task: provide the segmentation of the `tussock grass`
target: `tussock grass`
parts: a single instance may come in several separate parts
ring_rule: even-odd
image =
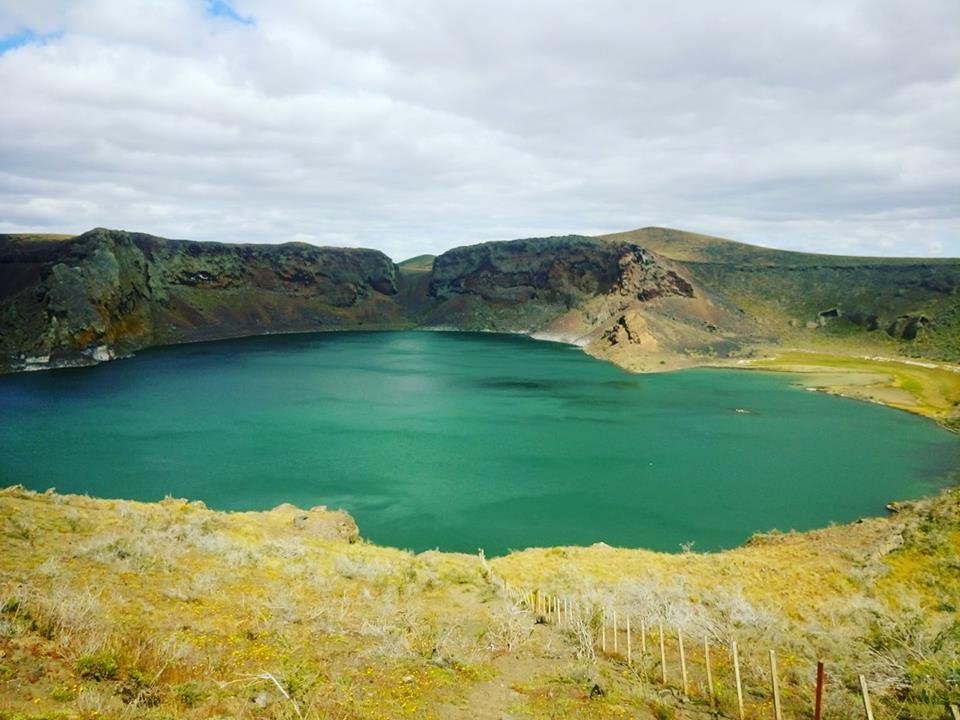
[[[784,705],[790,717],[806,714],[812,702],[812,675],[817,658],[828,661],[828,712],[835,717],[858,716],[857,675],[867,675],[879,717],[940,718],[947,700],[959,700],[960,491],[915,504],[894,517],[813,532],[760,535],[745,547],[724,553],[669,555],[601,546],[523,551],[485,563],[473,556],[430,552],[419,554],[364,543],[343,513],[282,507],[266,513],[216,513],[197,503],[174,500],[148,504],[33,493],[12,487],[0,492],[0,718],[337,718],[574,717],[686,717],[706,710],[703,637],[710,641],[717,703],[730,716],[735,702],[728,643],[738,640],[750,717],[770,716],[768,649],[777,649]],[[572,600],[582,609],[573,624],[544,623],[498,587],[498,580]],[[677,630],[685,637],[690,702],[680,703]],[[620,617],[619,653],[599,649],[601,617],[612,641],[611,615]],[[669,685],[661,688],[656,626],[665,626]],[[626,666],[623,620],[633,620],[633,665]],[[641,622],[646,626],[648,653],[639,653]]]

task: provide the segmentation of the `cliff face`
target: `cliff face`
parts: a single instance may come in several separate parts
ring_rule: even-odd
[[[497,242],[457,248],[436,257],[422,256],[397,266],[379,251],[302,245],[236,245],[168,240],[140,234],[98,229],[74,238],[42,236],[0,236],[0,369],[25,369],[96,362],[148,346],[274,332],[425,327],[522,333],[576,343],[592,354],[638,371],[737,355],[756,345],[823,346],[954,360],[960,357],[960,262],[840,257],[783,252],[658,227],[597,238],[571,236]]]
[[[506,310],[515,310],[527,303],[535,303],[550,311],[572,309],[599,295],[635,296],[639,299],[651,299],[668,295],[693,296],[693,286],[675,272],[662,266],[651,253],[636,245],[628,243],[604,243],[578,236],[490,243],[454,249],[436,258],[429,292],[431,296],[443,301],[470,299]],[[470,324],[472,319],[464,316],[463,322]]]
[[[17,369],[95,362],[151,345],[283,331],[402,326],[403,317],[392,297],[397,291],[396,266],[379,251],[323,248],[297,244],[253,246],[166,240],[145,235],[99,229],[65,241],[10,237],[0,240],[0,352],[7,367]]]
[[[732,333],[719,331],[720,324],[735,332],[743,324],[721,301],[696,284],[684,268],[632,242],[608,241],[578,236],[490,243],[454,249],[436,258],[428,293],[436,302],[421,321],[430,325],[444,325],[463,329],[519,332],[577,343],[593,354],[634,367],[628,356],[649,358],[691,347],[707,352],[731,344]]]

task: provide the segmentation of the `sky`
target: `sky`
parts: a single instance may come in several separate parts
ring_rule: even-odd
[[[0,232],[80,232],[100,226],[199,240],[276,243],[290,241],[379,248],[396,260],[480,241],[571,233],[598,234],[654,225],[673,227],[784,249],[864,255],[960,256],[960,3],[956,0],[740,0],[729,4],[707,0],[180,0],[0,0]]]

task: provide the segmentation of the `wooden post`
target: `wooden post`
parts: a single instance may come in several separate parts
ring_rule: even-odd
[[[660,655],[661,659],[662,681],[665,686],[667,683],[667,674],[665,656],[665,650],[664,635],[662,621],[658,621]]]
[[[712,707],[714,703],[714,689],[711,666],[709,651],[709,641],[708,636],[704,635],[704,652],[709,702]]]
[[[602,640],[601,648],[602,652],[606,653],[606,624],[605,611],[601,609],[601,642]]]
[[[628,614],[626,618],[626,630],[627,652],[627,659],[628,667],[632,667],[632,651],[631,630],[631,626],[630,615]]]
[[[861,688],[863,702],[867,720],[874,720],[866,681],[864,675],[859,675],[859,680]]]
[[[688,696],[688,680],[684,649],[682,631],[678,626],[677,633],[681,668],[682,690],[684,696]]]
[[[732,641],[732,652],[734,672],[735,681],[737,692],[739,716],[740,720],[744,720],[744,710],[742,684],[741,680],[740,671],[738,650],[736,641]]]
[[[815,699],[815,707],[814,720],[822,720],[822,703],[825,677],[824,672],[824,663],[818,661],[817,666],[817,673]]]
[[[647,651],[646,634],[645,619],[641,617],[641,654],[644,658]]]
[[[955,704],[950,704],[950,709],[954,720],[960,720],[960,708]]]
[[[615,609],[613,611],[613,649],[614,653],[618,653],[618,622],[617,613]]]
[[[769,653],[771,672],[771,678],[774,701],[774,710],[775,720],[782,720],[782,713],[778,679],[778,675],[775,651],[771,649]]]

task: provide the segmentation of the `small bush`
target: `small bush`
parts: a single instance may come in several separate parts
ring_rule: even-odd
[[[108,652],[101,652],[90,655],[85,655],[79,658],[77,662],[77,671],[81,678],[92,679],[97,681],[108,680],[112,680],[116,678],[119,670],[119,665],[115,654]]]
[[[176,699],[184,708],[189,709],[198,705],[207,697],[207,693],[199,683],[191,682],[187,682],[173,686],[172,690]]]

